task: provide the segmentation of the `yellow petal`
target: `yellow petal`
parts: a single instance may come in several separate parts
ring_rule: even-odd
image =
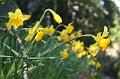
[[[23,20],[28,20],[32,17],[30,15],[23,15]]]
[[[35,37],[35,39],[37,42],[41,40],[44,35],[44,33],[45,32],[41,31],[37,33]]]
[[[15,17],[15,14],[13,12],[9,12],[8,14],[10,19],[11,18]]]
[[[71,33],[74,29],[74,28],[72,24],[74,23],[69,23],[67,27],[66,28],[67,33]]]
[[[110,43],[110,38],[105,38],[107,39],[101,39],[99,43],[99,44],[102,48],[103,51],[107,48]]]
[[[22,15],[22,13],[20,9],[16,9],[15,14],[18,15]]]
[[[25,41],[30,41],[32,39],[33,35],[31,34],[30,34],[25,37]]]
[[[105,25],[104,27],[104,30],[102,35],[103,37],[107,37],[108,35],[108,29]]]
[[[10,19],[8,23],[6,23],[7,30],[8,29],[12,28],[11,27]]]

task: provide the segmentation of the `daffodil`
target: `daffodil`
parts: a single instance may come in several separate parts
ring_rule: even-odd
[[[82,52],[81,52],[84,57],[87,53],[87,51],[86,50],[82,50]]]
[[[70,40],[69,39],[69,36],[66,31],[67,30],[63,30],[60,34],[60,36],[58,36],[58,40],[61,41],[61,40],[66,41]]]
[[[37,33],[35,37],[35,39],[37,42],[41,40],[44,35],[44,33],[45,32],[41,31]]]
[[[88,49],[88,53],[89,52],[91,56],[95,57],[97,54],[99,50],[99,46],[96,44],[92,44],[94,45],[90,45]]]
[[[7,24],[6,22],[6,26],[9,30],[11,27],[12,25],[14,29],[16,29],[20,26],[22,26],[24,21],[30,19],[30,15],[23,15],[20,9],[16,9],[15,13],[11,12],[8,13],[10,19],[9,20]]]
[[[76,36],[79,37],[83,34],[82,33],[80,29],[78,32],[77,30]]]
[[[76,37],[75,33],[73,33],[70,35],[70,39],[72,39],[76,38]]]
[[[29,30],[29,33],[25,38],[26,41],[30,41],[32,39],[36,32],[37,32],[41,29],[43,28],[37,29],[37,27],[39,24],[39,22],[36,22],[36,24],[33,28],[29,28],[28,32]]]
[[[60,53],[61,55],[61,59],[65,59],[69,57],[69,54],[66,49],[63,49],[65,50]]]
[[[106,38],[108,35],[108,29],[105,25],[103,33],[99,32],[101,33],[98,33],[96,39],[95,37],[96,42],[102,49],[104,51],[110,43],[110,38]]]
[[[84,46],[82,42],[78,41],[74,41],[73,44],[72,49],[74,52],[78,51],[82,51],[84,48]]]
[[[83,54],[82,53],[78,53],[77,55],[76,53],[76,58],[82,58],[83,56]]]
[[[107,39],[101,39],[99,42],[100,47],[101,46],[103,51],[106,50],[106,49],[110,43],[110,38],[105,38]]]
[[[70,33],[74,30],[73,23],[69,23],[67,27],[66,28],[67,33]]]
[[[49,11],[51,12],[53,16],[55,21],[59,24],[62,23],[62,20],[60,16],[52,10],[50,9]]]
[[[43,30],[45,35],[47,35],[49,32],[49,28],[47,27],[46,26]]]

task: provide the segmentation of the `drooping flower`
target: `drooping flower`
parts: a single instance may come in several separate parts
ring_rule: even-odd
[[[10,18],[8,22],[7,24],[6,22],[6,26],[9,30],[10,29],[12,25],[14,29],[16,29],[20,26],[22,26],[24,21],[30,19],[31,16],[29,15],[23,15],[20,9],[16,9],[15,13],[11,12],[7,13],[9,14],[9,18]]]
[[[53,16],[55,21],[59,24],[62,23],[62,20],[60,16],[52,10],[50,9],[49,11],[51,12]]]

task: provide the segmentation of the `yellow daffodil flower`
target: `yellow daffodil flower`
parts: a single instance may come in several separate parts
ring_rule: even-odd
[[[84,50],[81,52],[84,57],[87,53],[87,52],[88,51]]]
[[[89,52],[91,56],[95,57],[97,54],[99,50],[99,48],[97,44],[92,44],[94,45],[90,45],[88,49],[88,53]]]
[[[86,50],[82,50],[82,51],[79,52],[81,53],[76,54],[76,58],[81,58],[87,54],[87,51]]]
[[[20,26],[22,26],[24,21],[30,19],[30,16],[28,15],[23,15],[20,9],[16,9],[15,13],[11,12],[7,13],[9,14],[9,18],[10,18],[8,23],[6,23],[6,26],[9,30],[11,27],[12,25],[14,29],[16,29]]]
[[[60,36],[58,36],[58,40],[61,41],[61,40],[66,41],[70,40],[69,39],[69,36],[66,31],[67,30],[63,30],[60,34]]]
[[[44,33],[45,32],[41,31],[37,33],[35,37],[35,39],[37,42],[41,40],[44,35]]]
[[[82,58],[83,56],[83,54],[82,53],[78,53],[77,55],[76,53],[76,58]]]
[[[66,28],[67,33],[70,33],[74,30],[73,23],[69,23],[67,27]]]
[[[53,16],[55,21],[59,24],[62,23],[62,20],[60,16],[52,10],[50,9],[49,11],[51,12]]]
[[[25,38],[26,41],[30,41],[32,39],[36,32],[37,32],[41,29],[43,28],[39,28],[37,29],[38,24],[39,26],[39,22],[36,22],[36,24],[33,28],[29,28],[28,32],[29,30],[29,33]]]
[[[70,39],[72,39],[76,38],[76,37],[75,33],[73,33],[70,35]]]
[[[61,55],[61,59],[65,59],[69,57],[69,54],[65,48],[64,51],[60,53]]]
[[[80,29],[78,32],[77,30],[76,36],[79,37],[83,34],[82,33]]]
[[[74,42],[73,43],[72,49],[74,52],[78,51],[82,51],[84,48],[83,42],[82,44],[80,41],[76,41]]]
[[[106,49],[110,43],[110,38],[105,38],[107,39],[101,39],[99,42],[100,47],[101,46],[103,51],[106,50]]]
[[[49,28],[47,27],[46,26],[43,30],[45,35],[47,35],[49,32]]]
[[[103,33],[99,32],[101,33],[98,33],[96,39],[95,37],[96,42],[102,49],[104,51],[110,43],[110,38],[106,38],[108,35],[108,29],[105,25]]]

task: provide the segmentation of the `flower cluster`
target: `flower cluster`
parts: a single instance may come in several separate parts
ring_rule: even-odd
[[[62,51],[61,59],[62,58],[63,59],[67,59],[71,53],[68,53],[72,51],[75,55],[76,58],[81,58],[85,57],[89,59],[90,59],[91,63],[90,61],[90,64],[95,66],[97,70],[98,69],[102,66],[101,65],[99,62],[97,62],[96,58],[100,50],[103,51],[105,51],[108,46],[110,43],[110,38],[108,36],[108,29],[105,25],[104,30],[104,31],[97,34],[97,36],[94,36],[94,38],[96,42],[93,44],[92,44],[88,47],[84,46],[84,42],[82,42],[79,40],[73,40],[68,44],[70,44],[69,47],[70,50],[66,52],[67,51]],[[66,36],[67,39],[69,36]],[[62,30],[61,34],[63,32]],[[65,38],[66,37],[62,38],[65,39]]]
[[[84,36],[90,36],[86,34],[84,35],[83,36],[81,30],[77,31],[74,31],[74,28],[73,23],[69,23],[66,27],[64,24],[65,29],[64,29],[60,32],[55,29],[53,25],[51,25],[48,27],[40,27],[40,21],[38,21],[35,25],[35,26],[28,28],[28,34],[25,38],[26,41],[30,41],[32,40],[37,42],[42,41],[44,36],[48,35],[49,36],[54,36],[54,33],[60,33],[55,37],[58,37],[54,39],[56,39],[60,42],[58,43],[65,42],[69,44],[63,46],[65,46],[65,50],[64,48],[63,51],[60,52],[60,57],[61,59],[65,59],[69,58],[70,54],[75,54],[75,57],[79,59],[83,58],[84,57],[89,58],[91,60],[90,64],[96,66],[96,70],[97,69],[102,66],[101,65],[99,62],[96,62],[96,57],[100,50],[105,51],[108,46],[110,43],[110,38],[108,36],[108,29],[105,25],[104,30],[104,31],[97,34],[97,36],[92,35],[95,41],[95,43],[90,45],[91,46],[87,47],[85,46],[83,41],[77,40],[76,39],[76,38]],[[14,12],[16,13],[11,12],[7,13],[9,14],[9,20],[6,24],[6,27],[9,29],[11,29],[12,26],[14,30],[18,29],[21,25],[22,26],[24,21],[30,19],[30,15],[23,15],[20,9],[18,9]],[[51,9],[47,9],[46,11],[50,11],[52,14],[55,21],[59,24],[63,23],[62,22],[62,20],[60,16],[52,10]]]
[[[65,27],[64,31],[63,29],[61,33],[60,31],[60,35],[57,37],[59,41],[67,41],[78,37],[82,35],[81,31],[73,32],[74,29],[73,24],[74,23],[70,23],[66,26]]]

